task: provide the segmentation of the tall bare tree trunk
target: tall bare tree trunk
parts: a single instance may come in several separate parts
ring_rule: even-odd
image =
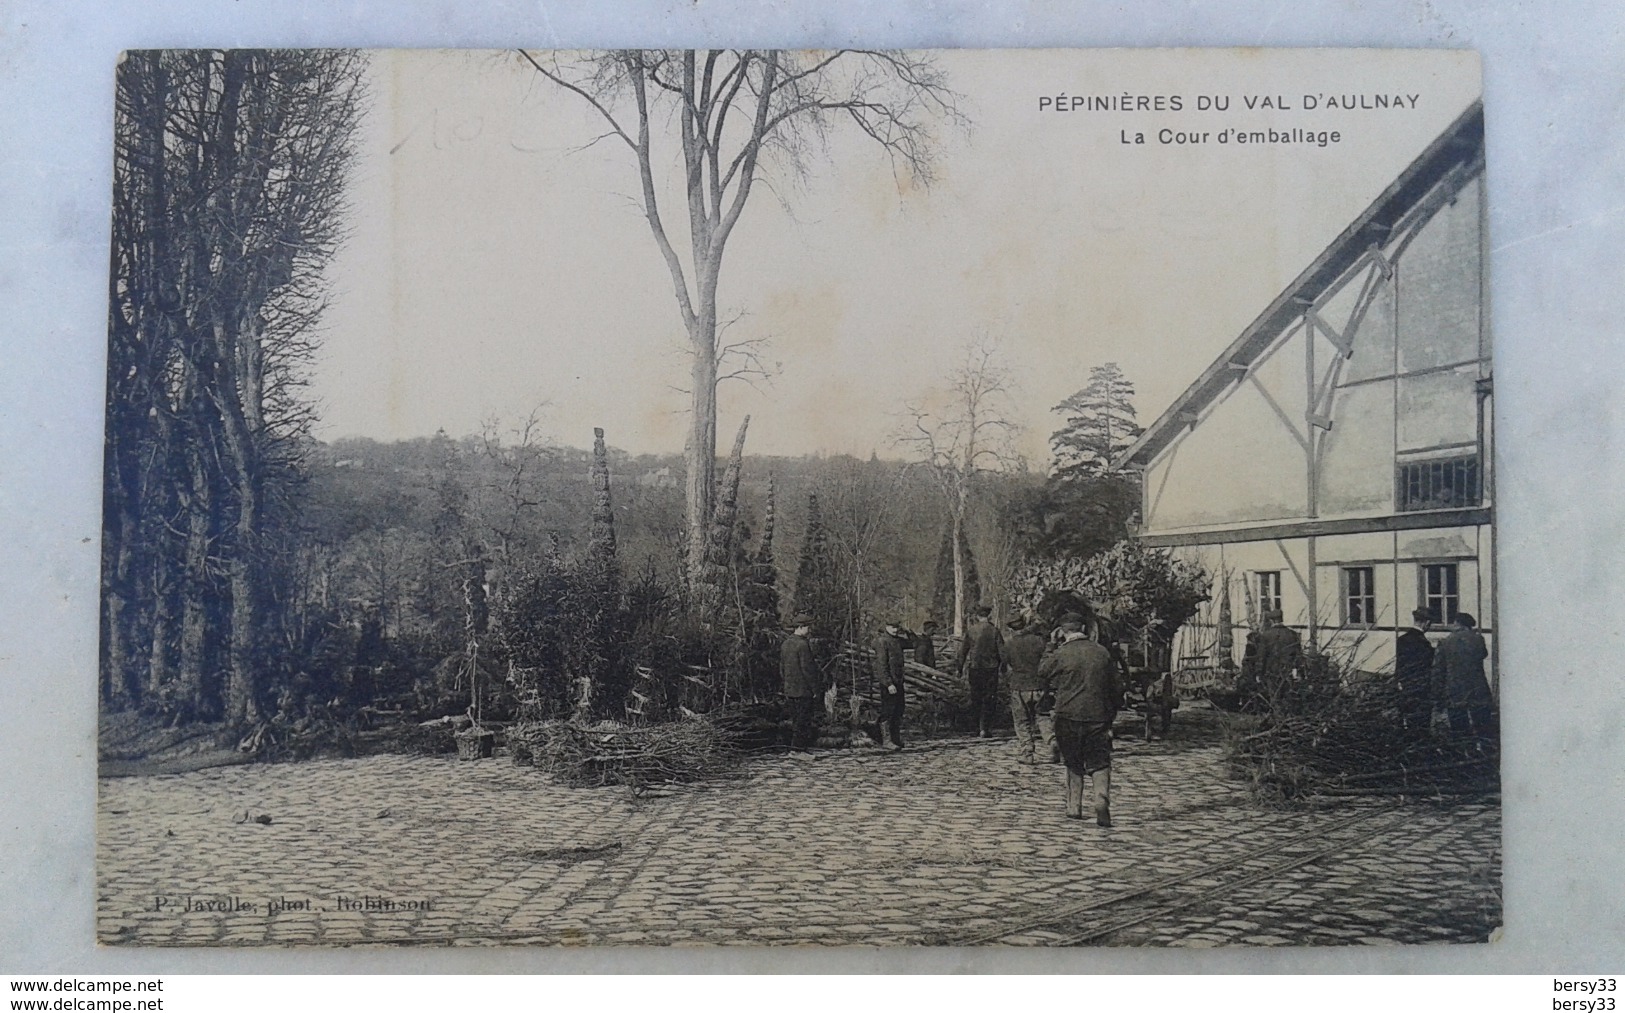
[[[155,560],[154,568],[153,613],[150,650],[147,669],[146,691],[149,696],[158,694],[173,678],[173,660],[169,645],[173,615],[171,597],[164,578],[157,571],[163,564],[162,560]]]
[[[965,600],[966,586],[965,564],[963,556],[963,520],[960,512],[955,512],[951,519],[951,530],[954,588],[954,601],[953,632],[955,637],[962,637],[965,629],[966,604]]]
[[[209,538],[213,499],[209,476],[202,457],[204,448],[194,444],[187,451],[190,484],[186,502],[187,527],[181,588],[182,607],[178,678],[180,682],[181,698],[196,712],[206,711],[208,636],[209,619],[207,601],[209,594]]]
[[[691,586],[697,585],[704,571],[707,544],[713,515],[716,477],[717,401],[716,322],[715,291],[714,284],[702,286],[700,307],[690,332],[692,398],[690,428],[685,448],[687,480],[686,489],[686,517],[688,533],[687,572]]]
[[[260,719],[257,695],[260,681],[258,668],[259,590],[255,561],[258,555],[255,544],[258,522],[257,496],[244,496],[239,500],[237,542],[230,566],[231,622],[226,693],[226,721],[236,724],[254,723]]]
[[[115,562],[103,565],[111,572],[103,593],[103,671],[101,703],[110,710],[123,709],[129,702],[127,691],[127,673],[131,664],[127,620],[125,615],[126,597],[123,589],[128,569],[128,549],[122,547],[114,551]]]
[[[229,567],[231,617],[226,694],[226,720],[237,725],[259,721],[258,693],[262,679],[258,656],[263,618],[260,606],[261,526],[263,507],[262,466],[257,438],[263,431],[264,354],[258,330],[249,321],[217,319],[214,331],[216,361],[231,363],[236,384],[215,384],[216,395],[230,470],[229,476],[236,503],[235,528]]]

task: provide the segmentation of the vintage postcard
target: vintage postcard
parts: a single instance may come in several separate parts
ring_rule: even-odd
[[[127,946],[586,945],[1323,946],[1486,942],[1502,924],[1492,381],[1480,65],[1470,51],[1256,50],[1123,51],[130,51],[117,68],[103,550],[96,937]]]

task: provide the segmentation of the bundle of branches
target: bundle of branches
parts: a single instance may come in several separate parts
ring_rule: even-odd
[[[782,697],[768,700],[731,704],[707,715],[707,719],[723,731],[734,749],[741,753],[764,752],[791,744],[791,718]]]
[[[1492,793],[1499,790],[1498,749],[1494,740],[1446,735],[1430,729],[1404,728],[1399,716],[1398,700],[1389,683],[1373,682],[1348,688],[1309,708],[1275,710],[1255,722],[1244,720],[1233,727],[1227,751],[1231,766],[1253,782],[1255,790],[1266,797],[1289,798],[1307,795],[1451,795]]]
[[[648,785],[697,782],[727,776],[736,766],[737,750],[729,732],[711,720],[697,719],[638,726],[603,721],[587,727],[567,720],[518,724],[508,730],[509,747],[516,762],[530,763],[552,775],[559,783],[581,787],[628,785],[636,790]]]

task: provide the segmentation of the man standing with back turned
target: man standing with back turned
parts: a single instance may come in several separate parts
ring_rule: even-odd
[[[923,625],[921,634],[913,641],[914,661],[919,664],[929,668],[936,669],[936,652],[934,640],[938,624],[932,620],[927,620]]]
[[[1005,643],[1012,714],[1014,721],[1019,762],[1030,765],[1036,762],[1056,762],[1056,757],[1052,724],[1049,716],[1040,712],[1043,694],[1039,689],[1038,670],[1047,646],[1045,638],[1039,635],[1026,620],[1019,616],[1008,624],[1013,633]]]
[[[1484,663],[1488,655],[1485,639],[1476,629],[1476,620],[1470,613],[1458,612],[1454,618],[1454,630],[1436,649],[1433,664],[1436,701],[1446,713],[1452,734],[1477,740],[1479,745],[1499,739],[1494,701],[1485,673]]]
[[[1425,608],[1417,608],[1412,614],[1414,625],[1403,630],[1396,639],[1395,666],[1395,688],[1402,728],[1409,734],[1425,736],[1429,730],[1433,705],[1432,676],[1435,649],[1426,636],[1432,614]]]
[[[1121,704],[1123,690],[1118,668],[1107,649],[1086,636],[1081,616],[1074,613],[1063,617],[1061,624],[1063,643],[1040,664],[1038,680],[1041,690],[1054,694],[1054,725],[1057,744],[1067,769],[1067,818],[1082,819],[1085,777],[1091,778],[1093,802],[1097,825],[1111,827],[1110,807],[1111,728]]]
[[[1005,662],[1004,640],[991,621],[992,608],[984,605],[977,608],[977,620],[967,629],[959,660],[960,670],[968,677],[971,709],[977,721],[979,738],[990,737],[999,677]]]
[[[812,621],[810,615],[800,614],[793,619],[793,633],[785,639],[781,649],[781,671],[782,685],[792,722],[792,750],[806,750],[813,744],[817,698],[823,690],[823,675],[815,660],[808,637],[810,633]]]
[[[1296,631],[1285,625],[1281,610],[1271,610],[1266,613],[1264,629],[1259,633],[1256,663],[1261,689],[1268,708],[1272,711],[1284,707],[1290,710],[1297,701],[1300,689],[1300,674],[1303,670],[1303,653],[1300,639]]]

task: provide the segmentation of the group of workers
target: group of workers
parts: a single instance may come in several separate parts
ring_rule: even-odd
[[[1401,631],[1396,639],[1394,683],[1401,728],[1412,734],[1429,734],[1436,723],[1445,725],[1452,736],[1483,741],[1494,740],[1498,734],[1497,711],[1484,666],[1489,651],[1473,614],[1456,611],[1445,625],[1449,633],[1436,643],[1427,635],[1436,625],[1428,608],[1418,608],[1412,612],[1413,625]],[[1241,687],[1244,695],[1252,696],[1256,709],[1267,710],[1282,706],[1286,699],[1313,687],[1298,633],[1284,624],[1280,610],[1266,611],[1261,629],[1249,635],[1242,664]]]
[[[1010,636],[1004,637],[992,621],[992,608],[982,605],[965,633],[953,666],[969,683],[971,709],[980,738],[992,735],[1001,675],[1007,680],[1019,762],[1026,764],[1062,763],[1066,770],[1066,816],[1082,820],[1087,787],[1097,825],[1110,827],[1111,729],[1122,703],[1129,672],[1119,652],[1100,642],[1100,630],[1076,612],[1064,615],[1048,636],[1019,615],[1008,623]],[[1414,611],[1415,625],[1401,632],[1396,643],[1395,683],[1403,728],[1425,735],[1436,722],[1447,723],[1452,734],[1486,740],[1497,736],[1495,705],[1483,665],[1489,652],[1472,615],[1460,611],[1451,616],[1449,634],[1436,644],[1427,635],[1433,623],[1428,609]],[[901,752],[905,686],[905,649],[913,649],[916,663],[937,669],[936,622],[927,621],[918,636],[889,620],[872,643],[873,668],[879,701],[877,731],[881,743]],[[1268,611],[1259,629],[1249,636],[1243,663],[1243,682],[1264,706],[1279,706],[1283,694],[1302,690],[1311,677],[1299,637],[1277,611]],[[819,699],[831,686],[811,646],[812,617],[797,615],[781,652],[781,675],[792,721],[792,749],[803,750],[813,745]]]
[[[1019,763],[1064,763],[1066,770],[1066,816],[1082,820],[1087,786],[1098,826],[1110,827],[1111,726],[1121,706],[1127,672],[1121,658],[1096,640],[1081,614],[1065,614],[1047,639],[1020,617],[1010,621],[1011,637],[1005,638],[992,621],[992,608],[983,605],[964,635],[955,664],[970,685],[971,707],[981,738],[992,734],[1001,674],[1008,680]],[[878,733],[881,743],[903,750],[904,648],[913,648],[916,663],[936,669],[935,622],[927,622],[919,636],[888,620],[872,644],[876,690],[879,697]],[[811,647],[812,617],[798,614],[781,650],[781,672],[792,723],[792,749],[806,749],[813,744],[818,700],[827,684]]]
[[[1426,636],[1433,623],[1430,611],[1418,608],[1412,614],[1414,625],[1401,632],[1396,642],[1395,683],[1400,702],[1401,726],[1412,732],[1429,732],[1436,716],[1445,722],[1453,736],[1495,741],[1499,732],[1495,703],[1484,668],[1488,652],[1484,636],[1477,631],[1475,616],[1458,611],[1449,622],[1450,633],[1435,646]]]

